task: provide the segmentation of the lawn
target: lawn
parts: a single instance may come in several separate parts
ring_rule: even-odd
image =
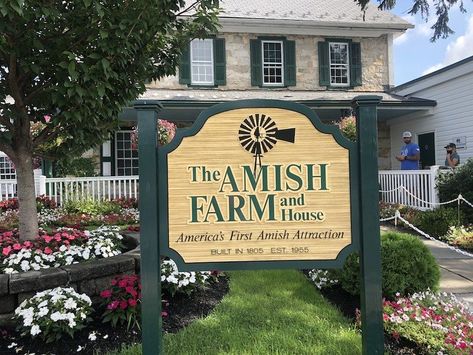
[[[230,291],[210,316],[195,322],[177,334],[166,334],[164,338],[165,354],[239,354],[347,354],[352,355],[361,353],[361,336],[349,321],[343,317],[337,309],[326,301],[302,273],[294,270],[273,270],[269,271],[230,272]],[[126,355],[141,354],[141,347],[128,347],[114,354]]]

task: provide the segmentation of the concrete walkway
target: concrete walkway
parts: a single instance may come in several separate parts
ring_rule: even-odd
[[[469,305],[469,309],[473,312],[473,257],[469,257],[456,252],[435,241],[428,240],[422,237],[419,237],[429,248],[436,259],[441,269],[440,291],[456,294],[457,298],[464,300]],[[381,226],[382,231],[392,230],[393,229],[387,226]]]

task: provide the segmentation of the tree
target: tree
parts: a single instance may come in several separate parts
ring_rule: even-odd
[[[21,240],[34,239],[38,230],[32,164],[33,155],[49,158],[79,153],[104,140],[117,125],[116,117],[125,105],[145,91],[145,82],[169,75],[174,75],[181,49],[190,38],[199,38],[216,31],[218,9],[216,0],[198,0],[186,8],[184,0],[169,1],[164,0],[4,0],[0,2],[0,150],[5,152],[15,165],[17,174],[19,207],[19,230]]]
[[[435,10],[435,14],[437,18],[436,22],[431,27],[434,31],[431,40],[433,42],[440,38],[446,38],[455,32],[449,27],[449,12],[453,6],[458,4],[461,11],[464,13],[466,12],[464,5],[463,0],[438,0],[433,3]],[[412,0],[412,6],[408,13],[412,15],[419,13],[426,21],[430,15],[430,9],[429,0]],[[390,10],[394,8],[396,4],[396,0],[377,0],[379,4],[378,8],[381,10]],[[371,0],[355,0],[355,2],[359,3],[363,11]]]

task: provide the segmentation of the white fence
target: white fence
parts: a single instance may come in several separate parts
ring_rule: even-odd
[[[45,194],[59,204],[71,199],[82,199],[89,198],[95,200],[107,200],[119,198],[138,198],[139,189],[138,176],[115,177],[49,178],[35,174],[35,180],[37,195]],[[440,170],[436,166],[428,170],[417,170],[407,171],[385,170],[379,171],[379,181],[380,199],[385,202],[392,203],[397,203],[421,209],[432,209],[438,201],[438,194],[436,188],[435,179]],[[0,200],[8,199],[16,196],[16,180],[0,180]]]
[[[438,192],[436,188],[436,178],[439,172],[439,166],[434,166],[429,170],[383,170],[379,171],[379,180],[380,200],[389,203],[396,203],[424,210],[434,208],[438,202]]]
[[[114,177],[82,177],[60,178],[46,178],[43,176],[35,176],[36,195],[46,195],[52,199],[57,203],[61,204],[68,200],[75,199],[109,200],[120,198],[138,198],[139,189],[138,184],[138,176]],[[0,180],[0,200],[8,199],[16,196],[16,180]]]

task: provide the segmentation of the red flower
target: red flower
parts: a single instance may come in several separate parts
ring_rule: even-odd
[[[134,299],[128,299],[128,303],[130,307],[135,307],[137,305],[137,301]]]
[[[121,302],[120,300],[120,308],[123,310],[127,308],[128,306],[128,302],[126,300],[122,300]]]
[[[100,293],[100,297],[105,298],[107,298],[111,297],[112,293],[111,290],[105,290]]]
[[[118,301],[115,301],[111,302],[109,305],[108,303],[107,309],[112,310],[116,309],[119,306],[120,302]]]
[[[7,246],[9,247],[6,247],[2,249],[2,253],[4,256],[8,256],[10,253],[12,249],[11,246]]]
[[[44,253],[48,255],[52,253],[52,249],[48,247],[47,246],[44,250]]]
[[[127,285],[127,281],[123,279],[121,280],[119,280],[118,285],[120,288],[125,288]]]

